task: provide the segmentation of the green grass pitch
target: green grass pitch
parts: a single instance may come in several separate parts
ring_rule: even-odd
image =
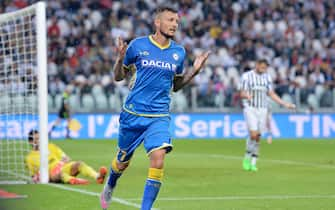
[[[245,148],[245,140],[174,140],[174,151],[166,157],[164,182],[155,205],[155,209],[166,210],[314,210],[331,210],[335,208],[335,140],[274,140],[273,144],[269,145],[264,141],[262,142],[258,164],[259,171],[255,173],[242,171],[241,164]],[[27,196],[27,198],[10,200],[4,199],[0,200],[0,210],[100,210],[98,196],[103,186],[96,184],[91,180],[92,184],[83,186],[57,185],[65,188],[58,188],[52,185],[39,185],[35,184],[19,185],[1,185],[0,188],[8,191]],[[109,209],[125,210],[138,209],[140,203],[149,163],[142,146],[137,151],[128,169],[120,180],[114,193],[115,199]],[[82,160],[97,169],[101,164],[108,166],[115,154],[116,141],[96,140],[68,140],[64,141],[56,141],[73,160]]]

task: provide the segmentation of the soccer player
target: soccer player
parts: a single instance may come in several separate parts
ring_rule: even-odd
[[[88,180],[75,177],[80,174],[81,175],[95,179],[97,183],[102,184],[107,173],[107,167],[100,167],[99,173],[85,163],[81,161],[71,161],[69,157],[55,144],[49,143],[48,146],[49,156],[48,154],[49,172],[49,182],[59,183],[59,182],[71,184],[87,184],[90,182]],[[38,182],[39,180],[40,157],[39,144],[39,132],[36,130],[31,130],[28,135],[29,142],[32,146],[32,150],[28,154],[25,159],[25,163],[29,170],[34,182]]]
[[[70,137],[70,128],[69,128],[71,120],[70,113],[69,99],[71,92],[70,88],[68,87],[64,90],[63,95],[61,101],[61,105],[60,109],[58,113],[58,117],[56,121],[53,124],[49,132],[49,138],[50,138],[53,131],[61,122],[62,120],[66,120],[67,121],[66,134],[66,138],[69,139]]]
[[[247,140],[245,157],[243,161],[243,169],[249,171],[257,171],[256,163],[259,153],[259,143],[261,135],[264,131],[266,124],[267,120],[268,102],[268,96],[277,103],[289,109],[295,109],[295,105],[284,101],[273,91],[272,84],[272,80],[270,76],[267,72],[268,63],[265,59],[261,59],[256,62],[256,67],[252,70],[244,73],[241,80],[240,85],[240,95],[243,100],[244,114],[245,119],[249,132],[249,136]]]
[[[183,75],[183,64],[186,56],[184,47],[176,43],[172,40],[178,28],[179,21],[179,17],[176,10],[168,7],[162,7],[157,9],[154,20],[155,32],[153,35],[137,38],[131,41],[128,47],[119,37],[118,42],[118,56],[113,69],[114,73],[114,78],[117,82],[123,80],[129,72],[129,69],[136,69],[136,73],[133,76],[130,92],[126,100],[120,115],[120,122],[118,142],[118,151],[112,163],[109,177],[100,196],[100,202],[103,209],[107,209],[112,199],[112,193],[116,185],[117,181],[129,164],[136,148],[143,142],[148,156],[150,160],[150,166],[148,172],[148,176],[145,184],[141,210],[150,210],[155,200],[160,189],[163,176],[164,159],[166,154],[172,150],[171,137],[169,131],[170,118],[169,114],[170,90],[177,91],[187,84],[197,75],[209,56],[209,52],[204,52],[196,57],[193,65],[193,69]]]

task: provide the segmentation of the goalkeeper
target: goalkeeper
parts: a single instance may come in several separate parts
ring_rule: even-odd
[[[90,177],[96,180],[97,183],[102,184],[106,175],[107,171],[106,167],[100,167],[99,173],[85,163],[81,161],[71,161],[69,157],[55,144],[49,143],[48,146],[49,153],[48,157],[49,169],[49,181],[56,183],[79,184],[87,184],[90,182],[88,180],[76,177],[80,174],[86,177]],[[26,157],[25,159],[25,163],[29,170],[34,182],[39,182],[40,155],[39,146],[39,134],[37,130],[30,130],[28,137],[29,142],[32,146],[32,149]]]

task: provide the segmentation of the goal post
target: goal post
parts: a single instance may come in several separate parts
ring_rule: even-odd
[[[37,43],[37,55],[38,81],[38,95],[39,101],[38,105],[39,109],[39,120],[40,142],[40,149],[41,159],[40,176],[41,174],[40,181],[42,183],[48,183],[49,176],[48,173],[48,110],[47,101],[48,97],[47,82],[47,50],[46,43],[47,45],[46,28],[46,7],[45,2],[38,2],[36,5],[36,13]]]
[[[24,162],[26,156],[31,149],[28,140],[28,134],[30,130],[35,129],[39,131],[40,141],[40,161],[40,182],[43,183],[48,183],[49,178],[48,173],[48,135],[47,82],[47,53],[46,22],[46,6],[45,2],[39,2],[28,7],[12,12],[0,15],[0,183],[26,183],[32,181]]]

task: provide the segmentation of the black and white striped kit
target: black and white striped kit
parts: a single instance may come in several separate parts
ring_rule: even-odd
[[[242,79],[240,83],[240,90],[248,92],[252,97],[253,98],[249,101],[245,99],[243,101],[243,106],[245,107],[264,108],[268,108],[268,103],[267,94],[269,90],[272,90],[272,80],[269,74],[267,73],[258,73],[254,70],[252,70],[242,74]]]

